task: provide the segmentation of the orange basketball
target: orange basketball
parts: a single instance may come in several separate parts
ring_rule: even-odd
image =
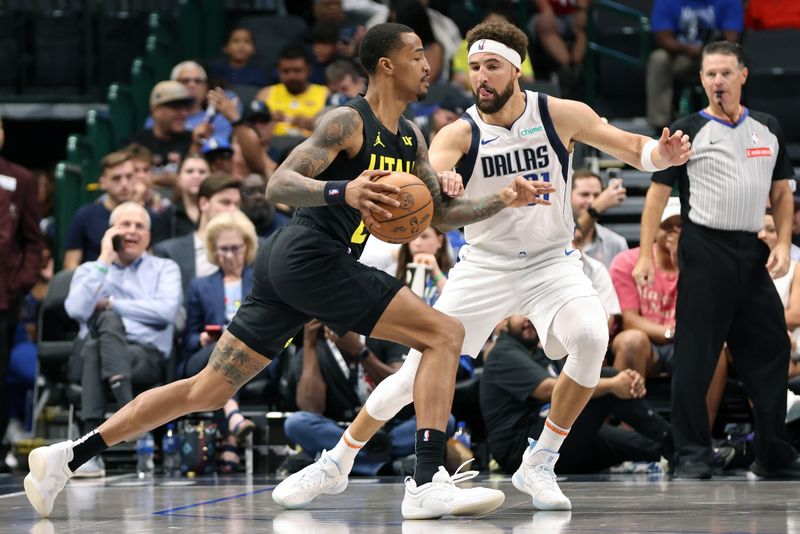
[[[391,219],[384,219],[382,215],[374,214],[374,219],[382,225],[377,229],[374,224],[368,226],[369,232],[379,239],[388,243],[401,244],[409,242],[426,230],[432,221],[433,215],[433,202],[430,192],[425,184],[417,176],[403,172],[395,172],[377,179],[378,182],[394,185],[401,189],[400,193],[387,195],[400,201],[399,207],[381,205],[393,215]]]

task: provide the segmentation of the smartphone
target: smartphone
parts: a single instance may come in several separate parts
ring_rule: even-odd
[[[112,237],[112,247],[115,252],[118,253],[122,250],[123,244],[123,236],[121,235],[116,235]]]
[[[204,331],[212,338],[217,340],[221,337],[222,331],[222,325],[215,325],[205,325]]]
[[[608,186],[613,187],[617,185],[617,184],[621,186],[622,182],[622,173],[621,169],[609,169],[607,173],[608,181]]]

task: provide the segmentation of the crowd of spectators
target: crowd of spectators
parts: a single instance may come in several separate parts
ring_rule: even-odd
[[[354,57],[367,25],[388,20],[408,24],[420,35],[431,70],[431,85],[446,89],[440,101],[410,111],[428,139],[470,107],[466,42],[454,22],[420,0],[396,0],[388,7],[377,4],[366,21],[344,11],[341,0],[317,0],[308,32],[280,51],[273,72],[256,60],[256,39],[269,39],[241,26],[232,26],[220,57],[211,62],[181,61],[150,92],[150,116],[124,144],[102,158],[98,199],[77,209],[66,235],[63,269],[74,271],[64,308],[82,327],[67,379],[80,388],[80,424],[87,429],[98,427],[107,411],[132,399],[133,391],[164,382],[168,360],[174,360],[177,378],[194,375],[204,367],[222,330],[227,326],[252,283],[251,266],[264,239],[289,223],[293,207],[269,203],[264,192],[271,174],[293,147],[310,135],[321,113],[365,92],[366,77]],[[642,290],[631,275],[640,251],[597,221],[606,211],[623,204],[628,197],[621,179],[605,183],[597,173],[581,168],[573,174],[572,207],[577,226],[575,246],[610,315],[611,340],[602,381],[563,454],[559,467],[572,472],[601,470],[627,460],[655,461],[672,456],[670,427],[647,403],[645,383],[671,373],[678,273],[677,242],[681,229],[679,203],[667,206],[652,250],[656,284]],[[0,398],[0,438],[5,431],[7,418],[25,419],[19,400],[35,378],[35,316],[53,272],[52,182],[0,158],[0,219],[11,214],[12,221],[0,222],[0,245],[11,254],[0,290],[0,377],[15,386]],[[352,418],[374,386],[401,366],[406,348],[349,334],[340,337],[314,320],[297,339],[297,351],[286,351],[273,366],[292,384],[278,408],[296,412],[286,421],[286,435],[313,457],[336,443],[341,432],[336,423]],[[535,329],[526,318],[513,317],[501,322],[477,364],[483,367],[479,398],[472,407],[482,415],[490,450],[502,470],[513,473],[527,437],[543,422],[560,364],[544,357]],[[696,81],[701,44],[714,37],[739,41],[746,19],[752,27],[773,27],[776,12],[771,2],[751,1],[745,14],[739,1],[655,0],[651,18],[656,46],[647,65],[648,122],[656,129],[671,123],[675,110],[672,89]],[[588,0],[535,0],[533,17],[524,22],[536,49],[549,57],[563,94],[574,95],[583,80]],[[397,275],[432,305],[443,288],[464,237],[458,230],[443,234],[432,228],[402,248],[371,240],[362,261]],[[356,461],[356,473],[375,474],[413,452],[414,416],[404,411],[388,425],[382,444],[365,450]],[[225,445],[220,465],[226,473],[238,469],[239,447],[255,425],[239,412],[238,399],[232,399],[218,415]],[[794,262],[787,277],[777,281],[796,353],[800,327],[800,278]],[[724,348],[706,400],[712,427],[729,372],[729,356]],[[489,1],[484,18],[516,19],[516,4],[509,0]],[[800,398],[787,391],[788,422],[800,417]],[[84,477],[104,474],[101,457],[82,467]],[[538,78],[528,57],[522,65],[522,82],[529,83]],[[768,215],[761,236],[769,244],[775,228]],[[251,102],[232,90],[233,86],[253,86]],[[477,376],[470,360],[463,361],[460,378]],[[792,362],[789,374],[800,375],[800,368]],[[464,455],[454,442],[452,456]]]

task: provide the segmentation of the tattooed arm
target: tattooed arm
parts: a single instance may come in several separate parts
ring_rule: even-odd
[[[314,178],[325,170],[342,150],[352,154],[357,153],[363,142],[361,117],[356,110],[348,107],[340,107],[326,113],[310,137],[292,150],[288,157],[275,171],[269,181],[267,189],[267,197],[270,202],[287,204],[294,207],[307,206],[322,206],[326,204],[323,194],[325,182]],[[338,179],[347,179],[352,177],[342,177]]]
[[[520,178],[516,179],[496,193],[478,199],[450,198],[442,194],[436,171],[430,162],[435,160],[438,170],[451,170],[469,149],[469,127],[465,121],[460,120],[443,128],[435,137],[432,146],[436,153],[429,158],[428,150],[424,138],[418,128],[412,124],[418,138],[418,147],[415,173],[430,189],[434,204],[434,216],[432,224],[441,231],[445,231],[484,220],[494,215],[506,207],[517,207],[531,203],[548,203],[535,196],[552,190],[542,188],[538,182],[530,182]]]

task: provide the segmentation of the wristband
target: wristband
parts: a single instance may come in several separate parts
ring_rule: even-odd
[[[348,182],[346,179],[341,181],[329,181],[325,183],[324,190],[324,198],[327,205],[340,205],[345,203],[345,190]]]
[[[444,274],[440,272],[439,274],[434,277],[433,278],[433,282],[436,284],[438,284],[441,280],[446,278]]]
[[[658,147],[659,141],[653,139],[649,139],[645,144],[642,150],[640,161],[642,169],[648,172],[656,172],[662,170],[661,168],[655,166],[652,161],[652,151]]]
[[[362,362],[366,360],[369,356],[370,352],[368,348],[364,347],[364,348],[357,357],[356,356],[357,361]]]
[[[587,212],[593,220],[598,220],[600,216],[600,213],[594,208],[590,206],[591,207],[587,208]]]

